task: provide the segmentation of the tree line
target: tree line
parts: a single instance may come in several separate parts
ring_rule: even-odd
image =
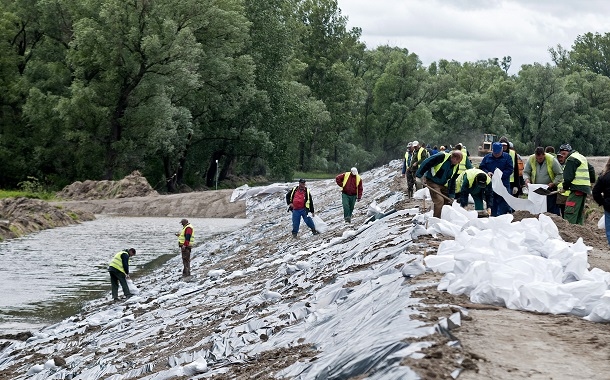
[[[554,65],[534,63],[521,66],[517,75],[509,75],[510,56],[465,63],[443,59],[424,67],[417,54],[404,48],[385,46],[369,49],[360,41],[361,29],[350,29],[335,0],[13,0],[2,0],[0,19],[0,188],[13,188],[28,178],[36,178],[53,190],[78,180],[118,179],[138,169],[158,191],[177,192],[184,186],[200,188],[233,175],[264,175],[271,179],[290,180],[295,171],[339,172],[355,165],[362,171],[403,156],[408,141],[416,140],[442,145],[463,142],[472,152],[484,132],[508,136],[519,152],[531,153],[536,146],[557,145],[566,142],[585,155],[608,155],[610,95],[610,34],[589,33],[578,37],[569,51],[559,45],[548,50]]]

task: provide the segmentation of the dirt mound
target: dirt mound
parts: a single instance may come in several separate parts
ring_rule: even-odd
[[[579,225],[571,224],[566,220],[557,215],[550,213],[544,213],[549,216],[557,226],[560,235],[563,240],[569,242],[576,242],[580,236],[586,245],[602,250],[608,248],[608,243],[603,230],[598,229],[597,224],[598,220],[603,214],[602,208],[597,206],[590,198],[586,198],[585,225]],[[513,221],[519,221],[526,218],[537,218],[538,216],[525,211],[516,211],[513,215]]]
[[[21,197],[22,198],[10,198],[0,199],[0,241],[21,236],[30,233],[46,229],[79,223],[81,221],[95,220],[95,216],[92,213],[80,211],[75,211],[51,205],[46,201]]]
[[[158,195],[157,191],[152,188],[146,179],[139,171],[135,171],[119,181],[111,181],[107,180],[97,181],[87,180],[83,182],[78,181],[67,186],[55,195],[59,198],[71,200],[86,200],[103,199],[124,198],[145,196],[152,195]]]

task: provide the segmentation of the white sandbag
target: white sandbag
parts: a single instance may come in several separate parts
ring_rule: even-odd
[[[597,224],[598,228],[601,229],[605,229],[605,215],[602,215],[599,220]]]
[[[606,290],[604,294],[600,299],[598,303],[596,303],[591,312],[588,316],[584,317],[584,319],[594,322],[606,322],[610,321],[610,290]]]
[[[566,292],[555,283],[536,281],[537,282],[515,284],[515,290],[506,301],[507,308],[544,313],[562,314],[569,313],[576,306],[580,303],[577,298]]]
[[[428,187],[417,190],[413,195],[413,199],[422,199],[431,200],[430,191],[429,193]]]
[[[381,209],[374,200],[371,204],[369,204],[367,212],[367,215],[371,216],[383,213]]]
[[[559,288],[563,291],[570,294],[573,297],[580,300],[578,307],[572,310],[571,313],[583,317],[591,313],[594,307],[597,305],[607,289],[607,285],[602,281],[594,281],[583,280],[579,281],[575,281],[570,283],[559,285]],[[600,271],[598,268],[594,268]]]
[[[318,215],[315,215],[312,219],[316,230],[317,232],[324,233],[328,230],[328,224],[321,219]]]
[[[127,279],[127,283],[129,288],[130,293],[134,295],[139,294],[140,292],[139,288],[135,285],[131,279]]]

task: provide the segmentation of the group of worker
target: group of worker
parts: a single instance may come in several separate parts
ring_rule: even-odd
[[[136,255],[136,251],[133,247],[118,252],[114,255],[109,264],[108,269],[110,276],[112,298],[115,302],[119,301],[118,290],[120,284],[124,295],[127,300],[134,295],[130,289],[128,282],[130,271],[130,258]],[[181,252],[183,265],[182,276],[185,280],[191,276],[191,250],[195,241],[194,236],[194,228],[190,222],[186,219],[181,219],[180,223],[182,227],[180,231],[175,233],[178,238],[178,245]]]
[[[418,190],[424,186],[428,186],[434,206],[432,216],[440,218],[442,207],[457,199],[463,208],[468,204],[468,195],[472,196],[477,211],[485,211],[483,203],[491,216],[504,215],[513,211],[504,198],[492,190],[491,179],[498,168],[502,174],[502,183],[510,195],[517,197],[531,184],[542,184],[548,186],[547,211],[562,216],[572,224],[584,224],[584,209],[586,196],[592,193],[592,184],[596,182],[595,170],[583,155],[573,149],[570,144],[562,144],[556,156],[552,147],[537,147],[524,165],[522,160],[506,137],[502,137],[499,141],[493,143],[491,152],[484,156],[478,168],[473,167],[467,150],[463,144],[457,144],[451,152],[441,151],[428,157],[425,151],[417,141],[408,143],[403,164],[402,175],[407,177],[407,196],[412,197],[414,187]]]
[[[311,193],[307,187],[305,179],[299,179],[298,185],[291,189],[286,195],[286,202],[288,206],[288,211],[292,213],[292,236],[296,239],[300,228],[301,218],[311,230],[314,235],[320,233],[316,230],[313,218],[315,218],[315,210],[313,200]],[[341,173],[335,177],[335,182],[341,189],[341,195],[344,221],[351,224],[355,204],[361,200],[363,192],[363,183],[356,167],[352,167],[349,172]]]

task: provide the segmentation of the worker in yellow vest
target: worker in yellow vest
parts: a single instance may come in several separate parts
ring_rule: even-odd
[[[483,170],[476,168],[469,168],[459,175],[455,181],[450,181],[448,189],[449,197],[451,198],[455,198],[460,204],[464,208],[468,205],[469,195],[472,196],[476,211],[483,211],[491,208],[492,197],[493,191],[491,183],[491,179]],[[485,206],[483,203],[485,200]]]
[[[120,284],[126,298],[129,298],[133,296],[130,291],[126,280],[129,279],[129,259],[136,254],[136,250],[134,248],[130,248],[119,252],[114,255],[109,264],[108,270],[110,275],[112,296],[114,301],[118,301],[118,285]]]
[[[363,191],[363,186],[361,178],[356,167],[354,167],[348,172],[342,173],[336,176],[336,184],[342,188],[342,203],[345,223],[351,223],[351,220],[355,204],[361,200]]]
[[[313,199],[309,190],[306,185],[306,179],[300,178],[297,186],[296,186],[286,194],[286,202],[288,206],[288,211],[292,213],[292,234],[293,238],[297,238],[300,227],[301,218],[311,230],[314,236],[320,233],[315,229],[315,225],[312,218],[315,217],[315,212]],[[311,213],[311,217],[307,214]]]
[[[566,201],[564,213],[564,218],[573,224],[584,225],[584,213],[585,201],[588,194],[592,194],[591,183],[595,183],[596,179],[595,169],[590,165],[585,157],[577,151],[573,150],[570,144],[564,144],[560,146],[559,152],[563,157],[565,161],[563,182],[562,186],[563,190],[569,190],[570,192]]]
[[[409,169],[412,173],[416,173],[420,165],[423,161],[429,157],[429,152],[423,147],[421,143],[416,140],[412,142],[413,155],[411,159],[411,163]],[[421,181],[415,181],[415,185],[416,191],[422,189],[423,185]]]
[[[191,274],[190,261],[191,263],[191,250],[195,240],[194,237],[194,229],[187,219],[182,219],[180,222],[183,226],[182,230],[175,235],[178,236],[178,243],[181,250],[181,254],[183,263],[183,268],[182,277],[189,277]]]
[[[533,184],[542,184],[548,186],[548,190],[553,191],[557,190],[557,186],[563,181],[563,170],[561,165],[557,159],[551,154],[545,152],[545,148],[541,147],[536,147],[534,154],[529,157],[525,165],[523,176],[526,186]],[[557,202],[557,194],[546,195],[547,212],[553,213],[557,215],[561,215]]]

